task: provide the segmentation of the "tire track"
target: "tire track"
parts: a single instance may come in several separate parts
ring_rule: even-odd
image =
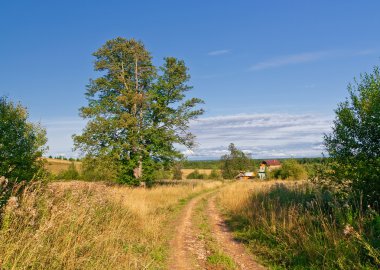
[[[207,213],[208,211],[209,220],[214,236],[219,244],[222,250],[234,260],[239,269],[246,270],[262,270],[266,268],[255,261],[252,257],[247,251],[243,244],[235,240],[232,234],[229,230],[225,222],[222,218],[216,206],[215,200],[217,196],[212,196],[208,201],[208,206]]]

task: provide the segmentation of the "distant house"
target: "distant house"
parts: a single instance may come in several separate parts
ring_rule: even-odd
[[[253,179],[255,177],[255,173],[253,172],[240,172],[235,178],[240,180],[244,180]]]
[[[281,166],[282,166],[280,161],[276,160],[265,160],[261,162],[265,164],[266,164],[266,165],[270,171],[272,170],[281,168]]]

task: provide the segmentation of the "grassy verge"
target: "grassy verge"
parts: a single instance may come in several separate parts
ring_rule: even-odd
[[[246,243],[253,253],[258,256],[267,264],[271,265],[273,269],[377,269],[380,265],[380,218],[376,212],[369,210],[364,211],[360,204],[346,205],[340,205],[332,195],[321,191],[305,183],[298,184],[293,182],[277,183],[245,183],[234,183],[222,189],[219,198],[219,202],[229,219],[229,224],[238,239]]]
[[[168,241],[172,232],[169,228],[169,224],[178,213],[181,208],[191,197],[221,185],[221,182],[199,182],[194,185],[161,186],[150,189],[135,189],[119,186],[109,186],[99,183],[76,182],[53,183],[44,188],[34,190],[26,193],[20,201],[6,209],[0,231],[0,269],[165,269],[168,252]]]
[[[195,211],[194,221],[198,228],[200,233],[198,237],[205,242],[206,250],[206,259],[207,269],[211,269],[230,270],[237,269],[236,265],[233,260],[220,249],[216,240],[212,234],[212,230],[209,223],[208,218],[206,211],[207,205],[207,198],[203,198],[198,204]]]

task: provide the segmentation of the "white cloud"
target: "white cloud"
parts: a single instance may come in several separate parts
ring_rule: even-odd
[[[181,147],[177,147],[182,153],[191,158],[196,159],[200,159],[219,158],[228,152],[228,145],[232,142],[246,153],[251,154],[253,158],[289,157],[294,156],[319,156],[324,149],[322,143],[322,139],[323,133],[330,132],[330,127],[332,123],[332,116],[319,115],[313,114],[288,114],[269,113],[265,114],[247,114],[225,115],[210,117],[203,117],[191,123],[191,130],[197,137],[198,148],[190,150]],[[80,134],[86,123],[86,121],[79,118],[65,118],[42,121],[42,125],[46,128],[48,138],[49,152],[46,154],[55,156],[62,155],[69,157],[75,157],[79,154],[72,151],[73,145],[72,134]]]
[[[279,67],[289,65],[315,61],[324,57],[328,55],[330,53],[328,52],[320,51],[322,52],[312,52],[296,54],[292,55],[282,56],[275,58],[269,59],[258,63],[254,65],[249,69],[253,71]]]
[[[226,54],[230,52],[230,50],[226,49],[221,49],[223,50],[218,50],[212,51],[207,54],[210,56],[216,56]]]
[[[309,114],[241,114],[237,115],[230,115],[202,118],[192,123],[191,128],[192,132],[196,135],[199,146],[187,155],[192,158],[218,158],[222,155],[227,153],[227,146],[232,142],[247,153],[251,153],[254,158],[275,157],[306,156],[319,156],[323,150],[322,141],[323,134],[330,132],[330,127],[332,123],[332,117],[328,116]]]
[[[372,49],[365,49],[361,50],[335,50],[325,51],[309,52],[301,53],[290,55],[281,56],[265,60],[261,62],[255,64],[248,69],[254,71],[280,67],[283,66],[298,64],[302,63],[313,62],[321,59],[335,57],[350,57],[363,56],[373,54],[377,52],[376,50]]]

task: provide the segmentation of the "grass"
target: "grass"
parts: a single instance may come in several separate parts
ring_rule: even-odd
[[[378,269],[380,262],[379,242],[380,238],[380,223],[376,225],[377,220],[380,220],[379,215],[369,210],[364,211],[359,204],[347,205],[341,205],[331,194],[323,192],[305,182],[270,182],[258,183],[238,182],[222,189],[219,196],[219,203],[229,218],[229,224],[236,237],[243,242],[263,261],[274,269]]]
[[[68,182],[52,183],[45,187],[27,191],[17,205],[7,208],[3,217],[3,222],[0,232],[0,269],[165,269],[168,255],[170,234],[172,233],[172,223],[181,208],[191,196],[210,190],[221,185],[219,181],[205,181],[190,185],[160,186],[150,189],[130,188],[122,186],[111,186],[101,183],[77,182]]]

